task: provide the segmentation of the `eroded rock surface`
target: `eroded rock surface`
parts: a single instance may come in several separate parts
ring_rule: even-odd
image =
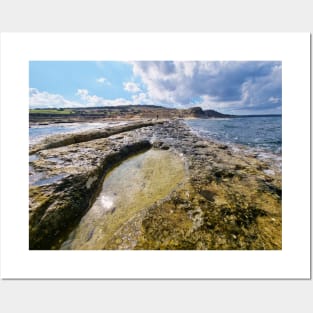
[[[62,244],[61,249],[101,249],[107,246],[107,243],[121,227],[140,211],[153,205],[156,201],[164,199],[184,181],[185,175],[185,166],[182,158],[173,152],[156,149],[151,149],[128,159],[111,171],[105,179],[100,192],[92,206],[66,241]]]
[[[281,204],[281,169],[269,159],[262,160],[249,150],[239,147],[235,150],[229,146],[205,140],[192,133],[182,121],[172,120],[155,123],[147,122],[138,123],[133,129],[116,129],[106,136],[91,138],[75,143],[53,148],[41,145],[32,156],[30,179],[32,183],[30,187],[30,249],[52,249],[59,248],[92,205],[106,173],[128,157],[151,148],[165,150],[180,156],[185,163],[186,171],[184,182],[167,195],[129,216],[105,243],[102,249],[282,249],[281,227],[282,223]],[[55,137],[53,142],[62,142]]]

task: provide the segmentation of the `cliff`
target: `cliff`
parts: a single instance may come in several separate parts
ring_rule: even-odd
[[[184,110],[186,111],[185,112],[186,117],[193,116],[191,117],[202,118],[221,118],[230,117],[234,117],[234,115],[223,114],[214,110],[204,110],[200,107],[193,107],[189,109]]]

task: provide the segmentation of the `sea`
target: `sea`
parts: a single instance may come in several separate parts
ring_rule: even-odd
[[[281,156],[282,150],[282,116],[264,116],[244,117],[230,118],[208,119],[194,119],[185,121],[192,130],[202,137],[212,140],[225,143],[234,146],[239,145],[250,148],[250,149],[264,155],[270,156],[270,155],[278,157]]]

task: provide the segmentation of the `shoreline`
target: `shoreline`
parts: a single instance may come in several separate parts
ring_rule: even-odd
[[[183,157],[187,167],[186,182],[178,189],[169,194],[167,199],[161,199],[149,207],[145,208],[122,225],[103,249],[136,249],[153,250],[158,249],[187,250],[202,249],[206,250],[243,249],[281,249],[281,171],[272,173],[271,161],[261,160],[252,155],[244,155],[242,148],[234,152],[230,146],[203,138],[192,133],[189,127],[179,120],[158,120],[147,123],[137,120],[136,127],[127,129],[117,126],[113,132],[104,133],[99,137],[92,131],[79,142],[75,134],[68,134],[66,141],[62,135],[56,135],[60,142],[67,142],[58,146],[42,146],[33,153],[39,158],[31,162],[33,169],[49,179],[61,174],[61,180],[47,185],[30,186],[30,249],[54,249],[65,240],[64,235],[75,228],[78,222],[85,214],[91,205],[97,189],[108,172],[125,160],[143,150],[150,149],[168,150]],[[69,140],[70,136],[74,141]]]
[[[85,124],[89,124],[90,128],[85,128],[77,129],[74,131],[66,131],[49,135],[44,135],[36,137],[31,138],[30,142],[30,146],[43,142],[46,138],[54,136],[64,135],[68,135],[86,132],[93,130],[99,130],[99,129],[134,123],[166,121],[167,120],[178,120],[183,122],[190,132],[203,139],[211,141],[217,144],[225,144],[236,148],[249,150],[256,153],[263,153],[275,156],[281,157],[282,154],[281,151],[277,152],[267,148],[255,146],[252,146],[242,143],[227,141],[221,139],[211,138],[202,134],[201,131],[197,130],[184,121],[195,120],[209,120],[195,117],[183,117],[185,118],[163,119],[153,119],[133,118],[127,119],[127,118],[99,120],[99,121],[88,121],[71,122],[65,121],[53,123],[46,122],[44,123],[30,123],[29,128],[39,128],[49,126],[54,127],[52,126],[58,125],[63,126],[67,124],[71,126],[74,124],[82,126]],[[210,118],[210,120],[224,120],[230,118]],[[98,127],[91,127],[94,123]]]
[[[275,152],[269,149],[258,147],[249,146],[249,145],[236,142],[226,141],[221,140],[202,135],[201,132],[194,129],[186,123],[184,124],[189,128],[190,132],[203,139],[213,143],[217,145],[223,145],[228,146],[232,153],[236,154],[237,153],[243,154],[244,156],[253,157],[258,159],[262,161],[270,161],[277,172],[281,174],[282,168],[282,154],[281,149],[279,152]]]

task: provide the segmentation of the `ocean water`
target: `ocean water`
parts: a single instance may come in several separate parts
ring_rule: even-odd
[[[254,149],[259,152],[262,151],[272,153],[277,155],[281,155],[282,147],[282,120],[281,116],[269,116],[265,117],[248,117],[217,119],[200,119],[186,120],[187,125],[190,127],[201,136],[203,137],[230,144],[240,144]]]

